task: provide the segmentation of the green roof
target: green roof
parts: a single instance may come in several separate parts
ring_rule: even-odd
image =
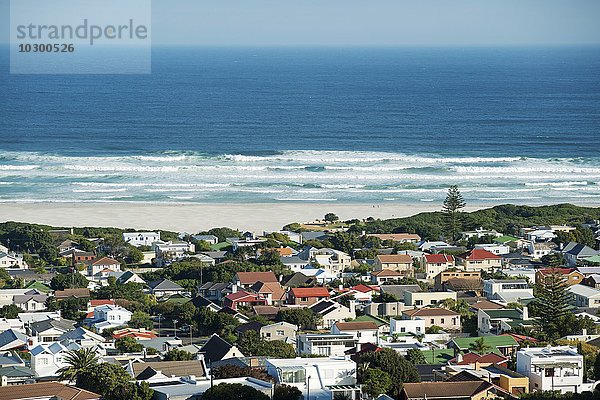
[[[519,346],[515,339],[511,336],[505,336],[502,335],[498,336],[482,336],[486,345],[493,347],[508,347]],[[455,346],[461,350],[469,350],[472,344],[480,338],[478,337],[468,337],[466,338],[456,338],[452,340]]]
[[[495,319],[504,318],[515,320],[521,320],[522,316],[521,312],[515,309],[498,309],[494,310],[486,310],[482,311],[485,312],[491,319]]]
[[[231,244],[227,242],[219,242],[221,243],[217,243],[210,246],[212,251],[219,251],[223,250],[223,249],[231,246]]]
[[[454,358],[454,349],[437,349],[435,350],[423,350],[422,353],[424,356],[427,364],[433,364],[437,365],[442,364],[446,364],[450,359]]]
[[[384,325],[389,325],[389,324],[386,320],[370,315],[362,315],[354,319],[354,321],[359,322],[373,322],[378,326],[376,327],[380,327]]]
[[[27,289],[35,289],[41,292],[47,293],[52,291],[52,289],[46,285],[40,282],[36,281],[33,281],[24,287]]]
[[[508,242],[517,241],[520,239],[518,238],[513,236],[505,235],[503,236],[501,236],[494,239],[494,242],[500,243],[504,243],[503,244]]]
[[[595,256],[588,257],[582,260],[585,261],[593,263],[600,263],[600,255],[593,255]]]

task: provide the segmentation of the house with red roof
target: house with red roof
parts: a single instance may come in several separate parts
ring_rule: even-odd
[[[372,296],[379,294],[380,290],[378,286],[373,286],[362,284],[358,284],[350,289],[350,291],[358,303],[368,303],[372,301]]]
[[[110,305],[114,306],[117,304],[113,301],[115,300],[105,299],[96,299],[92,300],[88,300],[88,311],[92,311],[97,307],[105,305]]]
[[[307,288],[292,288],[288,293],[288,304],[295,305],[310,306],[316,303],[321,300],[330,298],[329,290],[325,287],[309,287]]]
[[[452,268],[455,264],[455,260],[452,255],[442,254],[425,254],[423,259],[424,261],[424,268],[426,272],[426,279],[433,281],[437,275],[446,270]]]
[[[278,279],[272,271],[265,272],[237,272],[232,281],[237,286],[244,289],[248,289],[256,283],[258,282],[269,283],[277,283]]]
[[[499,256],[489,251],[482,249],[475,249],[456,256],[457,264],[461,265],[466,271],[482,271],[491,272],[498,269],[501,269],[502,265],[502,258]]]
[[[121,266],[120,262],[112,258],[108,257],[103,257],[94,260],[88,264],[87,271],[88,276],[93,276],[102,272],[106,270],[115,272],[120,271]]]
[[[266,298],[256,293],[251,293],[243,290],[230,294],[224,297],[223,302],[224,307],[228,307],[233,310],[237,310],[241,306],[246,306],[251,307],[257,305],[268,305]]]
[[[543,268],[536,271],[535,278],[536,283],[546,283],[551,277],[554,274],[560,275],[567,285],[571,286],[572,285],[579,284],[583,281],[584,277],[582,273],[577,270],[573,268]]]
[[[456,357],[448,361],[448,364],[453,365],[466,366],[471,367],[474,369],[478,369],[481,367],[485,367],[496,364],[501,366],[506,367],[508,360],[506,357],[493,353],[484,354],[482,355],[472,352],[464,354],[464,355],[459,352]]]

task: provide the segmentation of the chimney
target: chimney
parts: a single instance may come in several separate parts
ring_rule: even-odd
[[[456,357],[456,360],[457,364],[462,362],[463,361],[463,357],[462,353],[459,352]]]
[[[522,313],[522,319],[524,320],[528,320],[529,318],[528,312],[528,308],[527,306],[523,306]]]
[[[582,334],[583,336],[587,336],[587,329],[585,328],[582,329]]]
[[[349,301],[349,309],[352,314],[355,314],[355,302],[356,304],[355,299],[354,301],[353,299]]]
[[[341,283],[339,286],[338,284],[338,290],[341,291],[342,291],[344,287],[343,286]]]

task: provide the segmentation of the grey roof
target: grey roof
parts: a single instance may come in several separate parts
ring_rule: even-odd
[[[283,286],[293,287],[304,286],[308,286],[313,285],[317,283],[317,279],[313,276],[307,276],[299,272],[297,272],[292,275],[285,277],[282,282]]]
[[[53,328],[61,330],[68,331],[74,329],[75,321],[68,320],[63,318],[57,319],[48,319],[31,323],[30,327],[32,334],[37,334]]]
[[[45,303],[49,296],[45,294],[26,294],[22,295],[17,295],[13,296],[13,303],[16,304],[23,304],[33,299],[35,301],[39,303]]]
[[[218,361],[222,359],[229,352],[233,345],[229,343],[216,334],[213,334],[209,340],[205,343],[200,352],[203,353],[206,361],[210,363],[211,362]]]
[[[7,353],[3,355],[0,355],[0,367],[5,367],[13,365],[24,365],[24,363],[22,359],[15,354]]]
[[[12,365],[14,366],[0,367],[0,376],[4,376],[10,378],[17,378],[21,377],[26,378],[31,378],[36,376],[35,372],[29,368],[22,366]]]
[[[178,291],[182,291],[185,289],[179,285],[178,284],[167,279],[162,279],[157,281],[151,282],[147,285],[153,290],[165,290]]]
[[[0,334],[0,347],[3,347],[13,342],[18,340],[23,342],[23,344],[27,343],[27,336],[17,331],[12,329],[8,329]]]
[[[329,235],[323,232],[319,231],[309,231],[305,232],[301,232],[300,234],[302,238],[304,241],[311,240],[323,240],[331,237],[331,235]]]
[[[227,254],[227,251],[205,251],[207,252],[202,252],[199,254],[203,254],[212,258],[215,259],[225,258]]]
[[[586,245],[582,244],[571,242],[563,249],[563,252],[569,254],[573,255],[577,257],[590,257],[598,254],[598,251],[593,249]]]
[[[285,265],[290,265],[303,264],[308,265],[309,263],[307,260],[303,259],[296,255],[297,256],[290,256],[286,257],[282,256],[280,257],[280,261]]]
[[[409,292],[414,293],[422,291],[420,286],[415,284],[409,285],[380,285],[381,292],[385,293],[390,294],[396,297],[400,300],[404,300],[404,293]]]
[[[204,241],[213,240],[211,241],[217,240],[218,242],[218,237],[214,235],[194,235],[193,238],[197,240],[206,240]]]

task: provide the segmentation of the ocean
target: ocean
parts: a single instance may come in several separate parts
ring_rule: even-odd
[[[540,204],[565,202],[600,206],[600,47],[492,48],[157,48],[153,50],[151,75],[9,75],[8,50],[0,55],[0,202],[139,202],[226,203],[280,202],[403,203],[441,202],[449,185],[457,184],[468,202],[479,204]]]

